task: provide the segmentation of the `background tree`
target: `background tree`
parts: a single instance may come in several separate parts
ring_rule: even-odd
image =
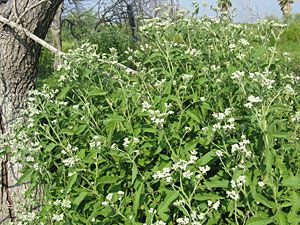
[[[221,13],[227,15],[229,14],[229,10],[232,6],[232,4],[231,0],[218,0],[218,6],[220,10]]]
[[[292,4],[296,1],[292,0],[279,0],[278,2],[284,17],[286,18],[290,15],[292,8]]]
[[[20,0],[17,5],[15,0],[9,0],[5,3],[0,3],[0,97],[0,133],[5,142],[6,137],[12,132],[11,127],[16,117],[18,117],[19,111],[22,107],[24,99],[28,91],[34,88],[37,72],[37,65],[41,50],[41,46],[34,41],[28,34],[30,33],[44,39],[56,12],[62,1],[58,0],[47,1],[43,0]],[[8,153],[1,157],[1,198],[0,223],[8,219],[15,221],[15,203],[22,198],[22,193],[25,189],[16,184],[19,177],[18,171],[20,167],[12,162]],[[25,29],[14,29],[19,26]],[[2,152],[4,151],[3,146],[0,146]]]

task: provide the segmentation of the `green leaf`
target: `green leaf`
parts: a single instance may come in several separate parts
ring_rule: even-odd
[[[216,200],[223,199],[225,198],[221,196],[216,194],[208,193],[199,193],[195,195],[194,198],[195,199],[201,201],[205,201],[210,200],[214,201]]]
[[[274,202],[270,201],[265,197],[262,195],[258,193],[255,193],[254,191],[253,196],[254,200],[262,204],[271,209],[276,208],[276,204]]]
[[[79,196],[75,199],[73,203],[77,206],[79,206],[79,205],[85,198],[89,193],[87,192],[80,192]]]
[[[134,215],[137,215],[137,212],[140,206],[140,199],[142,192],[144,188],[144,185],[145,184],[141,183],[134,195],[134,201],[133,205]]]
[[[101,177],[99,183],[102,184],[111,184],[116,182],[119,178],[116,176],[109,175]]]
[[[171,190],[167,190],[166,192],[166,196],[163,201],[159,206],[157,211],[160,216],[163,216],[164,213],[168,211],[170,204],[178,198],[179,194],[179,192],[177,191],[172,190],[171,192]]]
[[[136,164],[134,163],[132,167],[132,182],[131,183],[133,184],[136,178],[138,173],[138,169]]]
[[[272,151],[270,149],[266,149],[265,151],[265,155],[266,171],[269,173],[271,173],[271,171],[273,163],[274,158],[273,155]]]
[[[283,225],[288,225],[287,217],[286,213],[282,212],[283,211],[278,211],[276,216],[278,224]]]
[[[79,174],[75,173],[69,178],[67,185],[66,191],[68,194],[71,190],[77,179],[78,175]]]
[[[260,49],[259,47],[253,55],[252,58],[256,61],[257,61],[259,57],[260,57],[267,52],[267,48],[265,47],[260,47]]]
[[[192,119],[198,123],[201,123],[201,119],[199,115],[199,113],[198,113],[194,110],[195,111],[189,110],[188,109],[187,114],[187,115]]]
[[[287,132],[270,132],[269,134],[274,138],[285,138],[286,139],[290,137],[290,134]]]
[[[271,223],[275,220],[273,218],[261,217],[251,217],[247,222],[246,224],[249,225],[266,225]]]
[[[92,88],[88,93],[88,96],[103,96],[107,95],[108,91],[104,91],[96,87]]]
[[[72,87],[68,86],[66,88],[65,86],[59,94],[58,93],[57,99],[62,100],[66,97],[67,93],[71,90]]]
[[[51,143],[49,144],[48,144],[46,148],[45,147],[44,152],[47,152],[48,153],[52,151],[56,146],[56,144],[55,143]]]
[[[204,184],[207,188],[228,188],[229,184],[229,181],[225,180],[208,180],[210,181],[205,181]]]
[[[17,185],[25,183],[30,181],[31,177],[34,172],[34,169],[27,169],[19,179],[18,178]]]
[[[75,134],[78,135],[82,133],[82,132],[86,130],[87,126],[88,125],[81,125],[76,129]]]
[[[287,178],[282,181],[282,185],[287,187],[291,187],[296,189],[300,189],[300,176],[293,176],[288,178]]]
[[[211,151],[207,153],[198,160],[199,165],[204,166],[202,165],[207,165],[210,161],[216,158],[215,150],[211,150]]]

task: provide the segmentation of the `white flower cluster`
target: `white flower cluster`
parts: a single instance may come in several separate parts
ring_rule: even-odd
[[[247,145],[251,143],[250,142],[246,137],[247,136],[243,135],[241,136],[242,140],[238,143],[234,144],[231,146],[231,152],[234,153],[236,152],[244,154],[247,157],[251,157],[251,151],[247,150]]]
[[[60,222],[58,221],[63,221],[64,215],[63,213],[59,214],[53,214],[52,216],[52,220],[55,221]]]
[[[94,136],[92,140],[89,144],[91,148],[99,148],[101,145],[100,137],[98,136]]]
[[[138,138],[134,137],[133,138],[131,141],[127,136],[125,139],[124,137],[123,144],[124,148],[126,148],[131,144],[133,144],[131,143],[135,144],[139,143],[140,140]],[[112,148],[116,148],[116,146],[113,147],[112,145]]]
[[[231,115],[232,109],[230,108],[226,108],[224,112],[225,113],[214,113],[212,114],[214,118],[215,118],[219,121],[217,123],[212,125],[213,129],[213,131],[216,131],[222,129],[227,130],[231,130],[235,129],[234,123],[235,121],[236,120],[232,117],[228,117]]]
[[[240,80],[245,76],[245,72],[243,71],[236,71],[232,74],[231,78],[233,79]]]
[[[173,163],[174,164],[170,167],[166,167],[162,169],[164,170],[158,171],[156,171],[153,176],[154,179],[163,179],[167,182],[169,183],[172,182],[172,173],[176,171],[180,172],[184,178],[189,179],[191,179],[191,176],[195,173],[190,170],[188,170],[188,166],[194,164],[198,158],[196,155],[197,155],[197,152],[194,150],[190,152],[190,158],[187,162],[187,160],[182,160],[182,159],[177,162]],[[205,166],[203,170],[207,169],[208,166]],[[204,174],[203,172],[199,172],[202,174]],[[201,171],[201,167],[200,170]]]
[[[69,166],[71,167],[75,166],[76,163],[80,161],[80,158],[77,156],[72,156],[63,160],[62,161],[63,164],[64,162],[65,166]]]
[[[246,176],[242,175],[238,177],[237,180],[231,180],[231,186],[232,190],[226,192],[228,196],[232,199],[236,201],[239,199],[239,193],[242,187],[245,185],[246,181]]]
[[[199,213],[195,211],[193,211],[191,212],[189,217],[184,217],[176,219],[176,222],[179,224],[185,225],[186,224],[199,225],[203,224],[203,220],[204,220],[207,214],[213,210],[218,210],[218,209],[220,206],[220,202],[219,200],[214,203],[210,200],[207,203],[208,208],[206,212],[204,214],[203,212]],[[177,207],[185,207],[185,201],[183,200],[178,200],[174,202],[173,205]]]
[[[263,100],[258,97],[256,97],[252,95],[251,94],[248,98],[248,104],[247,102],[244,106],[250,109],[251,108],[252,108],[254,103],[258,103],[263,102],[261,101]]]
[[[161,79],[163,80],[159,80],[154,83],[154,87],[158,89],[160,89],[163,85],[165,83],[166,79]]]
[[[169,115],[175,114],[174,113],[174,111],[168,109],[173,105],[166,103],[165,104],[166,110],[167,110],[166,112],[162,112],[159,110],[155,110],[151,109],[152,106],[146,101],[145,100],[142,104],[142,112],[148,112],[150,117],[151,121],[160,128],[162,128],[165,122],[166,117]]]
[[[165,181],[169,183],[173,181],[172,180],[171,168],[167,167],[165,169],[164,167],[162,171],[157,171],[153,174],[153,178],[156,179],[165,179]]]
[[[104,206],[109,206],[114,207],[114,205],[112,201],[115,194],[116,193],[110,193],[108,194],[107,195],[105,199],[107,199],[101,203],[103,207]],[[121,201],[123,198],[125,193],[123,191],[119,191],[117,192],[116,192],[119,201]]]
[[[274,83],[275,83],[275,80],[271,79],[270,79],[267,77],[271,74],[270,73],[269,71],[264,71],[266,72],[259,72],[249,73],[249,77],[254,81],[257,82],[263,86],[261,87],[264,87],[268,89],[271,89],[272,88]]]
[[[300,111],[298,111],[291,117],[291,121],[294,122],[300,122]]]
[[[65,199],[61,200],[57,199],[57,200],[53,202],[53,205],[57,206],[61,206],[63,208],[67,209],[71,208],[71,201],[69,199]]]

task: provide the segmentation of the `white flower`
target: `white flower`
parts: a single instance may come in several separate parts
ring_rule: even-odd
[[[263,102],[261,101],[263,100],[258,97],[256,97],[252,95],[251,94],[248,98],[248,101],[251,103],[256,103]]]
[[[216,157],[217,155],[220,159],[223,155],[223,152],[221,150],[217,150],[216,153]]]
[[[151,214],[156,214],[157,211],[155,210],[157,209],[151,208],[147,211]]]
[[[212,204],[213,204],[211,200],[208,200],[207,203],[208,207],[212,206]]]
[[[213,204],[212,208],[216,210],[218,210],[218,209],[220,205],[220,201],[219,200]]]
[[[222,127],[220,123],[216,123],[218,124],[214,124],[213,127],[213,131],[215,131],[221,129],[221,127]]]
[[[230,191],[228,191],[226,192],[228,196],[232,199],[236,201],[239,199],[239,194],[234,190]]]
[[[159,220],[155,222],[154,225],[166,225],[166,223],[160,220]]]
[[[250,43],[246,40],[242,38],[242,40],[241,38],[239,42],[243,45],[246,46],[250,45],[248,44]]]
[[[114,193],[109,193],[106,197],[107,200],[110,201],[112,200],[113,194]]]
[[[213,113],[213,117],[214,117],[219,120],[223,120],[226,116],[225,113]]]
[[[200,213],[198,216],[198,219],[201,220],[205,219],[205,214],[204,213]]]
[[[185,132],[190,132],[191,130],[191,128],[187,126],[184,127]]]
[[[173,205],[178,206],[183,206],[184,204],[184,200],[176,200],[173,204]]]
[[[61,205],[63,208],[71,208],[71,201],[67,199],[63,199]]]
[[[245,76],[245,72],[241,71],[237,71],[233,73],[231,77],[233,79],[240,79]]]
[[[179,224],[184,225],[188,225],[190,221],[188,217],[183,217],[185,218],[179,218],[175,221]]]
[[[263,181],[259,181],[258,184],[258,186],[263,187],[265,186],[265,183]]]
[[[207,173],[209,170],[210,172],[210,168],[207,164],[206,166],[200,166],[199,169],[203,175]]]
[[[253,104],[250,102],[243,105],[248,108],[249,108],[249,109],[253,107]]]
[[[119,191],[117,192],[119,196],[120,195],[123,196],[124,194],[124,192],[123,191]]]
[[[239,176],[236,182],[238,187],[242,188],[241,187],[246,183],[246,176],[242,175],[243,176]]]
[[[80,161],[80,158],[77,156],[73,156],[75,157],[71,157],[63,160],[62,161],[66,166],[70,166],[71,167],[75,165],[76,163]]]
[[[193,77],[193,75],[189,74],[184,74],[183,76],[182,74],[182,78],[184,81],[188,81],[192,79]]]
[[[200,97],[200,101],[202,101],[202,102],[206,101],[206,98],[204,97]]]
[[[102,206],[106,206],[110,204],[109,203],[108,201],[104,201],[100,204],[102,204]]]
[[[183,177],[189,179],[190,179],[193,174],[194,173],[189,170],[188,170],[184,172],[183,173]]]
[[[146,109],[150,109],[151,107],[151,105],[146,101],[145,100],[142,104],[143,109],[142,110],[142,111],[146,111]]]
[[[62,213],[60,214],[53,214],[52,219],[52,220],[57,221],[62,221],[64,216],[64,214]]]
[[[125,147],[125,148],[129,146],[130,142],[129,138],[124,138],[123,146]]]

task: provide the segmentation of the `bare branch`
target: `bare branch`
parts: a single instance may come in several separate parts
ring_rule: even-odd
[[[18,24],[7,19],[0,15],[0,22],[1,22],[8,25],[13,28],[21,32],[24,32],[26,36],[27,36],[37,43],[46,48],[52,52],[57,55],[62,55],[66,54],[49,44],[48,43],[32,33],[25,28]],[[121,69],[127,70],[129,73],[133,73],[134,74],[138,72],[122,64],[105,60],[99,60],[103,63],[111,64],[115,65]]]
[[[25,28],[18,24],[7,19],[0,15],[0,22],[1,22],[8,25],[13,28],[21,32],[25,33],[27,37],[31,38],[33,40],[37,43],[46,48],[55,54],[62,54],[64,53],[60,51],[56,48],[46,42],[40,38],[29,31]]]

